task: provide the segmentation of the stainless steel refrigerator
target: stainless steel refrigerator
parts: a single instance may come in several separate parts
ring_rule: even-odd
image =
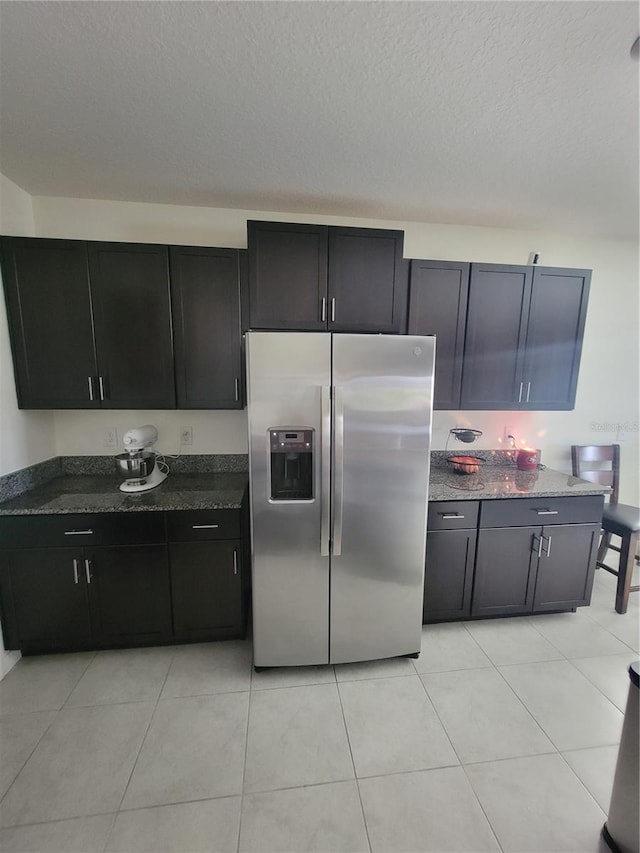
[[[258,667],[305,665],[359,661],[414,654],[420,651],[435,341],[434,337],[283,332],[248,332],[247,337],[247,373],[250,477],[254,665]]]

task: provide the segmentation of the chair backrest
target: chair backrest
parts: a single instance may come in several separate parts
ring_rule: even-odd
[[[617,503],[619,491],[619,477],[620,445],[598,445],[582,446],[572,445],[571,450],[573,475],[588,481],[612,487],[612,492],[609,497],[610,503]]]

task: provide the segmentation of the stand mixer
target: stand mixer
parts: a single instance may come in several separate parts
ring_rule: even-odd
[[[157,429],[152,425],[145,425],[140,427],[128,430],[125,434],[123,440],[126,452],[116,455],[115,460],[118,471],[126,476],[125,480],[120,486],[120,490],[124,492],[141,492],[149,490],[161,484],[167,477],[168,467],[161,457],[157,459],[156,454],[152,449],[158,439]]]

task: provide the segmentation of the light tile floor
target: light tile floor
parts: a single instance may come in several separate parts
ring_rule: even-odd
[[[0,851],[41,851],[67,853],[194,851],[381,851],[605,851],[599,835],[609,800],[628,685],[627,665],[638,656],[640,595],[632,594],[627,615],[614,614],[614,578],[598,571],[592,606],[577,613],[425,627],[421,658],[253,673],[249,641],[25,658],[0,684]]]

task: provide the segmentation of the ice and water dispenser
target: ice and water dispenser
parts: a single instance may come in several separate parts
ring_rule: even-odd
[[[273,427],[269,429],[270,452],[270,500],[275,501],[313,501],[313,473],[314,429],[302,427]]]

